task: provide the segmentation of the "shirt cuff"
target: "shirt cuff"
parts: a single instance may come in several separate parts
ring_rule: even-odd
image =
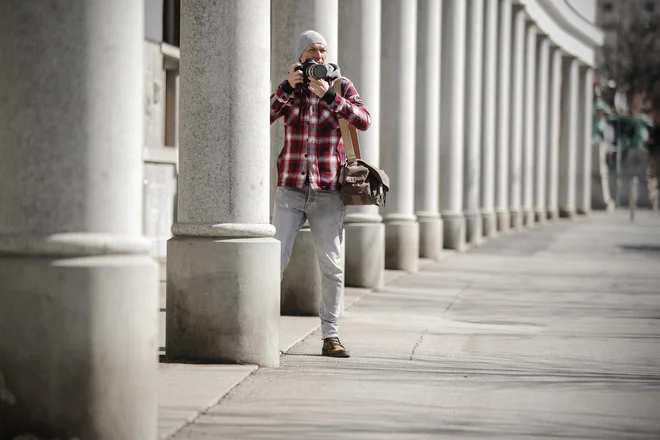
[[[332,87],[327,90],[322,99],[329,105],[332,105],[335,100],[336,96],[336,93]]]
[[[285,80],[281,85],[282,91],[286,94],[290,94],[294,92],[295,91],[293,87],[290,84],[288,80]]]

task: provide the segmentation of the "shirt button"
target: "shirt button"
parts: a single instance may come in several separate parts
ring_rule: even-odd
[[[300,173],[303,175],[307,174],[303,171],[303,172]]]
[[[308,154],[304,154],[304,157],[307,158],[308,156]]]

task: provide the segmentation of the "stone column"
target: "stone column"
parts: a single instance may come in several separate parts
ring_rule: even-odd
[[[363,0],[358,2],[351,0],[339,0],[339,27],[343,30],[339,35],[339,64],[343,75],[351,79],[368,109],[371,115],[372,125],[366,132],[359,134],[362,158],[373,166],[379,167],[380,149],[379,117],[380,97],[380,54],[381,4],[380,0]],[[350,286],[380,289],[384,285],[385,247],[385,229],[377,206],[347,207],[345,222],[346,267],[345,274],[345,283]]]
[[[269,58],[269,0],[243,0],[239,2],[208,2],[204,0],[189,0],[181,4],[180,120],[181,124],[179,155],[178,218],[172,229],[174,237],[168,241],[166,353],[168,357],[219,363],[251,363],[263,366],[279,366],[279,242],[273,238],[274,228],[269,222],[269,130],[268,126],[269,100],[268,73],[254,67],[255,59],[267,64]]]
[[[511,226],[515,231],[523,227],[522,204],[523,168],[524,123],[525,66],[526,12],[522,7],[515,5],[513,15],[513,33],[511,67],[511,111],[508,117],[511,132],[509,166],[509,206],[511,218]]]
[[[0,8],[0,155],[0,437],[10,439],[22,437],[143,440],[156,438],[157,403],[158,267],[149,256],[151,243],[142,236],[144,4],[130,0],[93,0],[53,4],[36,0],[8,0]]]
[[[440,119],[441,40],[442,2],[435,0],[418,0],[418,12],[416,92],[416,136],[415,159],[416,163],[415,182],[415,208],[420,231],[419,244],[419,256],[423,258],[438,258],[443,248],[443,225],[439,209],[440,134],[439,123]]]
[[[510,124],[511,117],[510,110],[510,93],[511,79],[510,75],[511,65],[511,44],[512,0],[500,0],[499,9],[499,38],[497,98],[498,102],[497,113],[497,141],[496,164],[496,200],[497,230],[503,233],[509,232],[510,226],[510,219],[508,195],[509,191],[509,170]]]
[[[535,102],[535,114],[536,134],[535,145],[536,149],[534,171],[535,180],[534,187],[534,209],[536,222],[540,223],[544,223],[546,218],[546,200],[547,154],[549,141],[548,134],[549,98],[548,100],[549,85],[548,81],[549,77],[549,54],[550,42],[548,38],[540,35],[540,39],[537,45],[538,51],[538,56],[536,66],[537,75],[536,80],[537,98]]]
[[[466,237],[463,209],[464,134],[466,34],[466,2],[462,0],[443,0],[442,72],[441,97],[442,107],[441,134],[441,208],[444,224],[444,248],[463,251]]]
[[[323,35],[328,45],[327,62],[338,63],[338,0],[307,0],[303,2],[296,0],[271,0],[271,7],[271,94],[286,77],[291,64],[298,61],[297,46],[297,37],[306,30],[313,29]],[[281,288],[281,313],[288,315],[317,315],[320,303],[322,278],[310,228],[307,221],[297,235],[287,269],[283,276]],[[271,156],[271,200],[273,200],[277,184],[277,157],[282,150],[284,143],[284,134],[283,121],[281,117],[271,128],[270,134]]]
[[[559,159],[559,212],[561,217],[571,218],[575,215],[577,156],[578,126],[579,70],[579,60],[569,55],[563,59],[562,77],[561,132]]]
[[[497,91],[497,62],[498,40],[498,11],[499,5],[498,0],[486,0],[485,5],[484,58],[483,83],[483,124],[481,144],[481,189],[480,193],[483,224],[483,236],[488,237],[495,237],[497,230],[495,211],[495,160],[497,144],[496,133],[497,109],[496,105]]]
[[[549,86],[549,106],[548,129],[547,140],[548,138],[546,193],[547,219],[556,220],[559,216],[558,200],[559,156],[559,148],[561,137],[561,97],[562,75],[562,52],[558,47],[554,46],[550,51]]]
[[[592,163],[592,156],[594,147],[592,143],[593,103],[593,69],[589,66],[584,66],[579,73],[579,116],[577,154],[577,182],[576,209],[579,214],[587,214],[591,212]]]
[[[524,116],[523,120],[524,126],[523,174],[522,195],[523,195],[522,206],[524,225],[532,228],[535,224],[534,205],[534,169],[537,144],[536,131],[536,105],[538,98],[538,92],[536,78],[537,62],[536,64],[537,52],[537,27],[532,23],[528,23],[526,38],[526,58],[525,65],[526,69],[525,80],[525,95]]]
[[[387,198],[387,205],[383,210],[386,229],[386,269],[404,270],[415,273],[418,269],[419,243],[419,227],[414,214],[414,167],[415,123],[417,2],[408,0],[389,0],[382,3],[382,27],[381,50],[381,108],[389,110],[381,113],[381,166],[389,175],[393,184]]]
[[[467,241],[472,244],[478,244],[482,241],[483,231],[480,205],[481,171],[482,128],[483,95],[482,91],[483,83],[483,68],[484,0],[467,0],[468,15],[467,20],[467,51],[466,68],[467,80],[465,90],[465,130],[464,193],[464,204],[466,223]]]

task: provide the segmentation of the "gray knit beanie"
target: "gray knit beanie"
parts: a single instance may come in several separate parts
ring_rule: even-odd
[[[300,58],[309,45],[318,43],[323,44],[327,49],[327,44],[325,39],[322,35],[317,32],[313,30],[307,30],[301,34],[298,38],[298,42],[297,49],[298,58]]]

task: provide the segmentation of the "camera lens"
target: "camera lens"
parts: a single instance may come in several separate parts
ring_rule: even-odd
[[[326,77],[328,73],[328,71],[325,65],[321,64],[316,64],[312,66],[311,66],[308,72],[310,77],[317,79],[322,79]]]

